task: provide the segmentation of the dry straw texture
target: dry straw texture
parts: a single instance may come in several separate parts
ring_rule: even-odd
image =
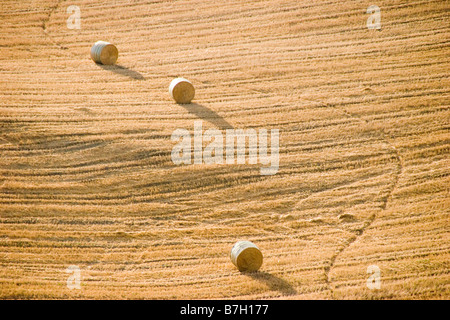
[[[448,1],[380,1],[382,31],[368,30],[366,9],[373,2],[357,1],[252,0],[208,1],[80,0],[81,30],[67,29],[67,1],[37,0],[33,1],[1,1],[0,24],[0,298],[173,299],[274,299],[449,299],[450,266],[449,207],[449,46]],[[246,128],[280,130],[280,168],[275,176],[260,176],[260,165],[173,165],[171,134],[180,127],[193,132],[193,123],[202,119],[203,129]],[[257,273],[240,273],[230,260],[230,249],[238,239],[249,239],[263,249],[264,263]],[[111,39],[120,50],[120,67],[101,66],[91,62],[86,51],[99,39]],[[196,104],[176,105],[167,91],[168,83],[179,74],[196,83]],[[369,265],[377,265],[381,271],[381,289],[372,291],[366,287]],[[82,288],[70,290],[66,285],[69,265],[80,266]]]

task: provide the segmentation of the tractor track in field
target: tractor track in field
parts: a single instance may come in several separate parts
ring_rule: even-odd
[[[360,238],[364,234],[365,230],[371,226],[376,219],[376,213],[373,213],[367,220],[362,227],[357,230],[353,236],[346,240],[343,246],[338,249],[334,255],[330,258],[329,263],[324,269],[325,275],[326,283],[330,291],[331,296],[334,300],[335,296],[331,278],[330,277],[330,273],[335,265],[336,261],[342,253]],[[398,183],[401,175],[404,169],[402,159],[397,149],[387,138],[383,133],[380,137],[389,147],[393,152],[397,161],[397,168],[393,178],[393,182],[391,183],[391,187],[389,188],[386,196],[382,200],[382,204],[380,207],[381,210],[385,210],[387,208],[389,200],[391,199],[392,195],[395,190]],[[336,105],[335,108],[341,112],[349,118],[355,119],[366,124],[371,122],[351,113],[344,109],[339,109]],[[319,102],[325,105],[323,102]]]
[[[66,54],[73,56],[68,49],[70,49],[69,48],[62,45],[56,41],[54,39],[50,34],[47,29],[47,25],[50,20],[52,15],[61,5],[65,0],[58,0],[55,4],[54,6],[50,7],[50,9],[48,15],[42,22],[42,29],[45,35],[52,44],[59,49],[63,50]]]
[[[1,298],[176,299],[239,299],[440,298],[449,296],[445,284],[449,248],[446,209],[448,177],[448,91],[445,86],[448,61],[445,18],[448,5],[439,0],[382,6],[382,31],[366,30],[367,6],[358,2],[278,0],[233,0],[225,4],[202,1],[86,0],[80,2],[82,30],[68,30],[66,7],[73,4],[64,0],[36,0],[32,3],[3,1],[4,31],[0,37],[2,82],[0,93],[0,230]],[[280,129],[279,170],[275,176],[260,176],[261,164],[173,165],[171,133],[180,128],[192,133],[194,121],[201,120],[205,129]],[[233,244],[242,238],[255,242],[264,253],[264,264],[257,275],[239,273],[228,257]],[[89,48],[97,40],[109,40],[118,46],[121,66],[102,67],[89,60]],[[174,103],[167,91],[171,79],[180,76],[191,79],[196,87],[195,104],[183,106]],[[365,285],[367,266],[375,264],[383,269],[383,290],[369,291]],[[67,266],[79,266],[83,276],[81,291],[66,290]]]

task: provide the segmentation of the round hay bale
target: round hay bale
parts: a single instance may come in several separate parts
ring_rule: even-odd
[[[169,92],[171,96],[177,103],[182,104],[187,104],[191,102],[195,95],[195,89],[191,82],[186,79],[182,78],[177,78],[173,80],[172,81],[169,87]]]
[[[118,51],[116,47],[112,44],[108,42],[102,41],[97,41],[91,48],[91,57],[94,62],[105,65],[111,65],[115,64],[118,58]]]
[[[237,241],[231,251],[231,260],[234,265],[242,272],[247,271],[251,272],[259,270],[262,264],[263,260],[263,255],[259,249],[256,245],[249,241]]]

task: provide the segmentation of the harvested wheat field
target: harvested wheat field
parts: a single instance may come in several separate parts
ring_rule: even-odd
[[[196,0],[0,1],[0,299],[450,299],[449,97],[450,36],[449,1],[356,1],[252,0],[214,1]],[[210,128],[224,135],[234,129],[267,130],[268,142],[271,130],[279,130],[279,166],[275,174],[261,174],[262,163],[206,163],[201,160],[178,164],[171,158],[176,142],[171,135],[178,129],[186,129],[194,138],[194,125],[204,132]],[[230,250],[238,240],[249,240],[260,248],[265,260],[258,272],[240,272],[230,260]],[[170,82],[179,76],[190,80],[195,88],[195,97],[191,104],[175,104],[168,91]],[[95,64],[90,57],[90,48],[98,40],[114,43],[119,53],[116,65]],[[381,29],[369,29],[367,8],[374,4],[381,8]],[[69,28],[72,13],[66,10],[72,5],[79,7],[80,28]],[[209,145],[204,139],[199,151]]]

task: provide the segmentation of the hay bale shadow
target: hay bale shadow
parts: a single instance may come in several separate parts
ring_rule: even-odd
[[[115,73],[118,74],[129,77],[136,80],[145,80],[144,76],[138,72],[130,69],[124,66],[118,65],[104,65],[100,64],[96,64],[102,68],[102,69],[110,71]]]
[[[266,272],[262,272],[256,271],[258,272],[244,272],[242,273],[256,280],[264,283],[268,286],[271,291],[278,291],[284,295],[294,295],[298,293],[290,283],[283,279]]]
[[[230,129],[234,128],[222,117],[214,111],[202,105],[195,103],[188,104],[177,104],[186,109],[189,113],[193,114],[199,118],[206,121],[223,130]]]

